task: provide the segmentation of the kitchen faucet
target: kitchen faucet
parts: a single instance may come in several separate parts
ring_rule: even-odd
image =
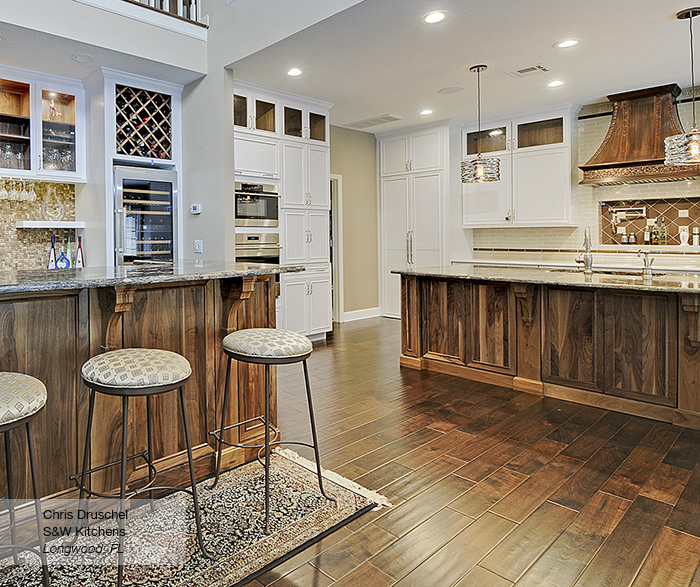
[[[638,257],[643,257],[644,267],[643,265],[642,274],[643,278],[647,279],[651,279],[653,275],[652,266],[654,259],[651,255],[651,251],[638,250]]]
[[[575,261],[580,264],[583,264],[584,270],[584,275],[592,276],[593,257],[591,252],[591,248],[590,227],[586,225],[584,233],[584,240],[583,245],[586,253],[581,253],[576,257]]]

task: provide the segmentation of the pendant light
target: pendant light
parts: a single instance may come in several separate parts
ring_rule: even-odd
[[[665,139],[665,159],[664,163],[667,165],[679,165],[700,164],[700,132],[697,126],[696,120],[695,97],[694,57],[693,36],[693,17],[700,15],[700,7],[694,7],[677,13],[676,18],[680,20],[689,19],[690,39],[690,45],[691,79],[693,126],[690,132],[682,134],[670,136]]]
[[[479,183],[496,181],[500,181],[500,162],[498,158],[483,158],[481,152],[481,97],[480,74],[487,69],[487,65],[476,65],[471,67],[469,71],[477,74],[478,120],[477,149],[478,153],[476,158],[470,161],[466,160],[461,162],[461,178],[463,183]]]

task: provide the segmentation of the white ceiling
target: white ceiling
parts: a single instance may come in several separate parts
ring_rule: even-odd
[[[332,102],[331,123],[338,125],[387,113],[399,115],[406,119],[366,129],[378,133],[449,118],[472,121],[476,119],[476,75],[468,72],[469,66],[484,62],[489,68],[482,76],[482,119],[487,119],[574,102],[582,105],[602,101],[607,94],[676,82],[683,87],[690,87],[688,21],[677,21],[674,13],[691,5],[685,0],[366,0],[359,4],[233,64],[235,77],[271,87]],[[551,72],[515,79],[504,73],[539,63],[551,67]],[[449,10],[449,19],[431,27],[422,23],[419,17],[435,9]],[[570,49],[553,49],[554,42],[573,37],[582,41]],[[438,95],[439,88],[462,85],[466,91],[450,95]],[[293,65],[301,68],[305,75],[290,79],[284,72]],[[545,85],[554,78],[567,82],[554,90]],[[417,114],[427,107],[435,112],[428,117]],[[700,37],[700,18],[695,26]]]

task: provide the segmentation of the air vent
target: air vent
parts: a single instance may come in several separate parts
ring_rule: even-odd
[[[343,126],[359,130],[382,124],[398,121],[403,119],[403,117],[390,114],[385,114],[374,117],[360,120],[345,124]]]
[[[550,68],[542,64],[539,64],[527,67],[514,71],[510,72],[506,72],[508,75],[517,79],[523,78],[530,75],[538,73],[545,73],[550,71]]]

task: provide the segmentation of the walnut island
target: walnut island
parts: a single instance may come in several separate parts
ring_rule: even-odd
[[[80,367],[90,357],[107,350],[129,347],[161,348],[176,352],[189,359],[193,372],[185,388],[193,451],[198,479],[214,471],[214,447],[209,433],[219,422],[226,366],[220,340],[230,331],[251,327],[275,327],[277,286],[274,277],[277,273],[300,271],[304,268],[263,264],[184,261],[173,266],[139,266],[0,273],[0,331],[3,343],[0,352],[0,370],[22,372],[37,377],[47,386],[48,400],[34,427],[41,495],[72,495],[76,488],[70,477],[79,471],[88,413],[88,391],[80,379]],[[184,434],[181,428],[178,402],[172,393],[153,398],[154,448],[159,484],[188,485]],[[91,449],[91,467],[107,464],[119,459],[121,440],[121,404],[119,398],[100,395],[96,402]],[[264,401],[264,384],[260,365],[245,365],[233,371],[228,422],[234,423],[260,415]],[[130,455],[146,450],[145,402],[135,401],[131,412]],[[19,461],[14,480],[16,496],[25,497],[32,495],[28,464]],[[262,426],[251,424],[231,432],[228,440],[255,444],[264,434]],[[118,466],[93,475],[93,490],[110,490],[118,485]],[[224,454],[223,467],[228,468],[252,459],[252,452],[229,448]],[[129,461],[128,478],[131,483],[147,477],[147,470],[141,459]],[[23,435],[10,433],[20,452]],[[276,394],[272,393],[272,413],[275,420]],[[276,392],[274,375],[271,384]]]
[[[401,276],[402,366],[438,372],[700,429],[700,274],[661,273],[648,280],[636,275],[602,271],[586,278],[581,270],[497,267],[466,263],[444,267],[393,271]]]

